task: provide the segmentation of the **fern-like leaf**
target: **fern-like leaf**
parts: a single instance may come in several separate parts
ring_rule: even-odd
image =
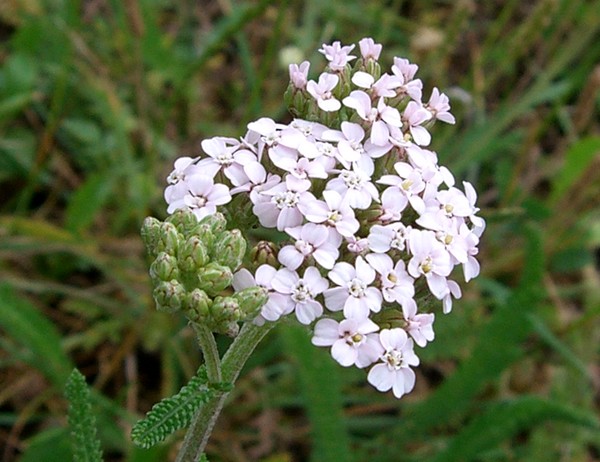
[[[231,390],[231,384],[221,383],[209,383],[205,367],[201,366],[197,373],[176,395],[162,400],[153,406],[144,419],[137,422],[134,426],[132,432],[132,439],[135,444],[144,448],[149,448],[162,441],[174,432],[189,425],[193,417],[201,406],[209,401],[218,394]]]
[[[99,440],[97,436],[96,421],[91,408],[90,393],[83,375],[75,368],[68,378],[65,388],[65,394],[69,402],[68,420],[71,430],[74,462],[102,462],[102,452]]]

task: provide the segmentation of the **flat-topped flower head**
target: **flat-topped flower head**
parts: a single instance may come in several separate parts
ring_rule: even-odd
[[[463,188],[430,148],[435,122],[455,123],[447,95],[434,86],[428,101],[422,102],[423,82],[415,77],[419,66],[402,57],[395,57],[386,69],[382,60],[382,46],[369,37],[359,41],[360,58],[351,54],[355,47],[337,41],[320,47],[327,63],[317,78],[309,80],[309,61],[291,65],[285,98],[295,119],[285,125],[265,116],[248,123],[246,133],[238,139],[218,136],[202,140],[200,157],[183,157],[176,160],[164,194],[170,214],[181,208],[206,222],[196,228],[194,220],[171,230],[146,232],[146,240],[159,242],[151,254],[163,254],[152,273],[176,279],[178,269],[190,267],[190,262],[177,263],[178,254],[165,256],[164,249],[177,249],[177,239],[182,229],[196,229],[199,235],[184,246],[184,254],[196,263],[212,259],[207,268],[198,266],[204,289],[196,288],[192,296],[180,293],[192,288],[194,278],[188,273],[183,282],[166,280],[158,292],[161,306],[175,306],[183,300],[193,300],[196,313],[225,312],[229,323],[215,332],[238,332],[241,311],[237,299],[252,306],[245,311],[259,326],[291,315],[306,326],[313,326],[312,344],[329,348],[335,361],[345,367],[354,366],[368,370],[367,380],[380,391],[391,391],[399,398],[414,388],[415,376],[412,368],[419,363],[412,344],[424,347],[434,339],[435,301],[442,313],[449,313],[463,293],[457,280],[469,281],[481,272],[477,258],[485,221],[479,215],[475,187],[463,181]],[[167,300],[170,287],[180,287],[178,299]]]

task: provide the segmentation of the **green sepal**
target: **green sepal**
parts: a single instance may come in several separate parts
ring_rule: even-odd
[[[173,256],[163,251],[159,253],[151,265],[149,273],[154,283],[158,283],[160,281],[170,281],[179,277],[178,260]]]
[[[212,322],[210,326],[211,330],[233,337],[237,336],[239,329],[238,321],[240,321],[243,317],[243,313],[237,300],[232,297],[227,297],[217,296],[214,301],[210,309]]]
[[[177,230],[177,228],[172,223],[166,222],[162,222],[160,226],[160,233],[159,240],[157,241],[155,249],[153,249],[157,256],[160,252],[165,252],[171,255],[176,255],[178,246],[182,236]]]
[[[215,262],[211,262],[198,271],[198,288],[203,289],[210,297],[215,296],[230,286],[233,280],[233,274],[230,268],[219,264]]]
[[[71,432],[73,451],[73,462],[102,462],[102,452],[100,442],[97,436],[96,420],[92,412],[89,389],[86,383],[84,376],[75,368],[69,376],[65,386],[65,394],[69,402],[68,420]]]
[[[276,245],[272,242],[263,240],[258,242],[257,245],[252,248],[250,252],[250,259],[253,265],[257,267],[263,264],[269,264],[270,266],[277,267],[279,263],[277,259],[278,250]]]
[[[184,302],[186,299],[186,291],[182,284],[176,280],[169,281],[162,281],[157,284],[153,291],[153,296],[158,310],[171,313],[178,311],[184,306]]]
[[[180,270],[184,272],[193,272],[198,270],[207,264],[209,260],[208,250],[207,250],[206,246],[198,236],[191,236],[179,246],[177,262]]]
[[[213,246],[213,251],[212,256],[214,260],[220,264],[228,267],[235,271],[241,264],[245,254],[247,246],[246,242],[240,230],[236,229],[231,231],[225,231],[218,235]]]

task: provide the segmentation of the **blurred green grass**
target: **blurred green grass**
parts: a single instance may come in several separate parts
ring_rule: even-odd
[[[282,324],[256,351],[208,446],[211,460],[320,461],[347,459],[358,461],[600,461],[599,403],[600,291],[599,255],[600,233],[600,2],[579,0],[490,1],[308,1],[6,0],[0,2],[0,419],[0,457],[4,460],[68,460],[70,454],[62,387],[74,363],[93,385],[101,437],[108,460],[169,460],[174,449],[167,446],[150,451],[133,448],[127,435],[133,421],[157,400],[178,390],[196,370],[200,359],[192,335],[181,321],[153,310],[138,229],[145,215],[165,216],[161,188],[176,156],[196,154],[203,137],[242,134],[246,123],[260,115],[286,119],[282,97],[287,81],[285,55],[319,62],[318,46],[333,39],[352,44],[366,35],[385,45],[382,63],[397,54],[419,64],[426,95],[435,85],[450,95],[456,126],[435,127],[433,147],[458,178],[473,182],[480,194],[479,203],[488,222],[481,249],[482,276],[468,285],[451,315],[437,317],[435,342],[422,351],[416,391],[400,402],[364,386],[364,374],[328,364],[327,352],[311,348],[301,331]]]

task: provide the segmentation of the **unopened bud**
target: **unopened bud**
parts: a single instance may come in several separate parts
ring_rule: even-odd
[[[267,241],[259,241],[256,246],[253,247],[250,252],[252,263],[257,267],[263,264],[269,264],[270,266],[277,267],[278,263],[277,256],[278,251],[277,247],[274,243]]]
[[[184,287],[179,281],[175,280],[169,281],[162,281],[154,288],[153,295],[158,310],[171,313],[178,311],[182,308],[186,294]]]
[[[219,264],[215,262],[210,262],[198,271],[198,287],[206,292],[208,295],[213,296],[217,295],[225,289],[230,286],[233,280],[233,275],[230,268]]]
[[[208,319],[210,315],[210,308],[212,301],[209,297],[203,290],[197,288],[186,294],[184,301],[183,308],[187,317],[192,321],[199,321]]]
[[[197,271],[208,263],[209,259],[207,248],[198,236],[191,236],[179,247],[178,254],[178,264],[181,271],[188,272]]]
[[[219,235],[218,235],[213,247],[213,253],[212,255],[215,261],[230,268],[235,271],[241,264],[246,251],[247,244],[240,231],[236,229],[231,231],[224,231]]]
[[[178,263],[175,257],[165,252],[160,252],[150,266],[150,275],[153,281],[157,282],[160,281],[170,281],[179,277]]]
[[[179,233],[187,237],[193,234],[194,229],[198,226],[199,222],[196,216],[188,209],[182,208],[184,209],[179,209],[169,216],[165,221],[171,223],[175,226]]]
[[[227,223],[225,218],[223,214],[219,212],[213,213],[215,214],[208,215],[201,220],[199,224],[205,224],[209,225],[211,231],[215,236],[222,232],[225,231]]]
[[[172,223],[166,222],[162,222],[160,226],[160,236],[158,241],[156,245],[156,253],[165,252],[171,255],[176,255],[177,250],[179,242],[182,236],[178,232],[176,227]]]
[[[250,319],[255,317],[259,313],[261,308],[268,300],[268,291],[265,287],[255,286],[253,287],[249,287],[233,294],[232,296],[238,303],[242,312],[244,319]]]
[[[153,217],[145,217],[141,230],[141,236],[147,252],[154,259],[158,253],[157,249],[157,244],[160,239],[161,235],[161,222]]]
[[[401,311],[396,309],[384,309],[374,315],[372,318],[375,323],[380,326],[381,329],[403,328],[407,325],[403,315]]]

